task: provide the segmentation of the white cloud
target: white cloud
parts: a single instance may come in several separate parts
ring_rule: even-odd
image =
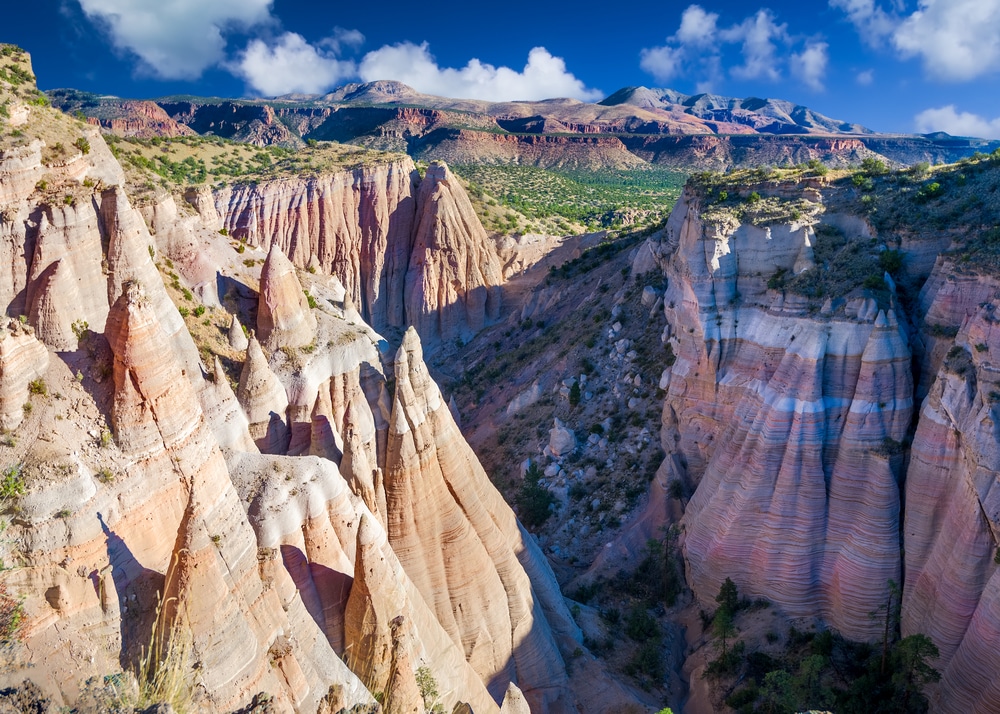
[[[1000,118],[990,120],[978,115],[968,112],[959,112],[954,105],[947,105],[942,107],[928,109],[918,114],[915,118],[916,130],[920,133],[929,133],[941,131],[957,136],[968,136],[995,139],[1000,138]]]
[[[996,70],[1000,55],[1000,0],[920,0],[918,9],[903,21],[893,34],[893,44],[903,56],[919,56],[923,61],[925,72],[933,78],[949,81],[967,81]]]
[[[777,47],[774,40],[788,40],[787,25],[777,25],[771,12],[766,9],[761,9],[753,16],[747,18],[740,24],[722,32],[722,38],[729,42],[742,43],[743,65],[735,67],[730,72],[739,79],[765,79],[776,82],[780,77],[779,61],[776,55]]]
[[[705,46],[710,45],[716,38],[718,14],[707,12],[698,5],[691,5],[683,12],[680,27],[672,39],[682,45]]]
[[[707,12],[700,5],[690,5],[683,12],[678,30],[661,46],[642,49],[640,56],[640,67],[662,83],[687,75],[696,75],[698,92],[706,92],[723,77],[722,52],[725,45],[739,45],[743,63],[729,69],[731,76],[744,80],[780,81],[786,69],[808,86],[821,91],[828,62],[828,44],[815,40],[807,41],[801,46],[802,38],[791,37],[786,24],[777,22],[776,17],[769,9],[763,8],[730,27],[718,27],[719,14]],[[788,54],[797,44],[801,52]]]
[[[223,60],[226,42],[222,34],[231,29],[249,27],[273,21],[270,13],[272,0],[79,0],[85,15],[108,32],[116,48],[134,53],[142,62],[141,69],[163,79],[189,79],[198,77],[205,69]]]
[[[355,29],[347,29],[335,26],[332,36],[325,38],[318,43],[319,46],[326,47],[336,54],[340,54],[344,48],[357,49],[364,44],[365,36],[359,31]]]
[[[870,69],[858,72],[855,79],[858,84],[862,86],[870,86],[874,80],[874,71]]]
[[[662,46],[641,50],[640,67],[651,75],[660,83],[666,83],[683,73],[684,65],[684,50],[680,47]]]
[[[564,59],[551,55],[544,47],[536,47],[529,52],[527,63],[521,72],[505,67],[496,67],[474,58],[460,69],[439,66],[429,51],[427,42],[420,45],[405,42],[380,48],[365,55],[359,66],[359,74],[364,81],[387,79],[400,81],[421,92],[450,97],[496,101],[535,100],[556,97],[568,97],[590,101],[598,100],[604,95],[599,91],[587,88],[583,82],[567,71]]]
[[[1000,0],[917,0],[917,9],[907,13],[904,2],[892,0],[890,10],[886,11],[878,0],[828,0],[831,6],[843,10],[866,42],[876,48],[889,44],[904,58],[920,58],[929,77],[945,81],[968,81],[996,71],[1000,63]]]
[[[844,11],[855,26],[859,34],[866,43],[874,47],[880,46],[886,36],[891,35],[899,21],[884,11],[874,0],[830,0],[830,6]]]
[[[237,61],[230,66],[231,71],[244,79],[253,90],[265,96],[274,96],[293,92],[319,93],[356,74],[355,62],[339,60],[335,52],[345,40],[332,38],[318,44],[333,48],[324,52],[320,47],[310,44],[299,34],[286,32],[270,45],[259,39],[252,40],[240,55]]]
[[[823,83],[828,63],[828,44],[824,42],[809,42],[801,53],[793,54],[790,59],[790,66],[793,74],[808,86],[817,91],[821,91],[825,88]]]

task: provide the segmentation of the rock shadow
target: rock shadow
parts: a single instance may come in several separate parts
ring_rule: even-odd
[[[320,629],[326,636],[331,646],[338,655],[344,655],[344,614],[353,583],[353,575],[339,572],[318,563],[310,562],[305,554],[299,548],[289,545],[281,545],[280,550],[284,567],[291,577],[307,610]]]
[[[135,671],[144,650],[149,648],[153,629],[155,623],[158,598],[163,591],[165,578],[163,574],[145,567],[138,561],[124,540],[107,525],[100,512],[97,516],[107,540],[106,546],[109,565],[101,572],[94,571],[91,576],[105,611],[110,605],[110,598],[117,598],[121,636],[120,664],[123,669]],[[112,586],[115,592],[110,592]]]

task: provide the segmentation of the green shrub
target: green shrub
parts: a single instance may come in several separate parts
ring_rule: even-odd
[[[0,499],[7,500],[13,499],[23,495],[26,491],[26,485],[23,477],[21,465],[15,465],[7,468],[0,472]]]
[[[550,507],[554,502],[554,498],[548,490],[539,484],[542,474],[541,469],[533,462],[525,474],[523,484],[514,499],[520,519],[526,526],[533,527],[541,526],[550,517]]]
[[[74,146],[81,151],[84,155],[89,154],[91,147],[89,141],[84,137],[80,137],[74,142]]]

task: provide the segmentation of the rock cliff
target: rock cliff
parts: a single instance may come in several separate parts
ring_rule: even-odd
[[[408,310],[409,279],[449,286],[434,296],[436,309],[461,312],[428,326],[432,340],[463,334],[495,316],[499,265],[460,188],[440,165],[417,193],[417,175],[409,162],[277,185],[226,189],[192,215],[167,196],[137,212],[103,140],[81,123],[42,108],[25,126],[28,142],[0,153],[0,230],[10,262],[0,274],[2,306],[11,318],[0,331],[0,417],[15,436],[0,442],[9,497],[3,507],[18,510],[1,557],[17,563],[0,580],[24,604],[23,643],[13,643],[0,682],[5,686],[30,678],[55,702],[72,707],[85,680],[111,676],[134,690],[144,651],[159,641],[153,667],[175,667],[183,676],[179,689],[199,712],[232,712],[267,694],[275,712],[307,712],[376,707],[378,697],[388,712],[422,711],[425,704],[490,712],[522,710],[525,699],[540,711],[576,711],[579,705],[563,659],[583,646],[546,561],[492,485],[459,431],[425,366],[417,332],[407,332],[395,363],[387,357],[388,346],[353,306],[386,324],[404,324]],[[46,142],[61,137],[64,146],[85,133],[90,147],[64,163],[43,162]],[[220,222],[270,253],[265,261],[240,259],[243,249],[217,233]],[[460,259],[460,265],[411,257],[414,244]],[[608,712],[630,698],[618,687],[597,709]],[[198,253],[212,257],[219,275],[206,277]],[[436,684],[438,701],[427,703],[420,682]],[[35,185],[41,175],[50,176],[57,195]],[[304,223],[318,207],[330,222]],[[106,687],[107,707],[124,704]],[[204,303],[189,311],[197,284]],[[326,274],[344,266],[341,283]],[[241,323],[254,327],[244,344]]]
[[[999,390],[994,363],[998,283],[986,257],[971,271],[961,256],[981,239],[955,238],[949,247],[928,227],[865,219],[851,210],[842,185],[815,183],[750,185],[775,212],[766,218],[725,202],[716,190],[690,183],[662,233],[642,248],[635,262],[646,270],[656,264],[666,278],[663,309],[668,324],[661,338],[676,358],[663,373],[662,445],[667,454],[659,473],[664,487],[674,481],[694,491],[680,521],[689,583],[699,598],[709,602],[727,576],[749,597],[764,596],[788,615],[817,617],[849,638],[873,641],[882,636],[871,614],[887,602],[890,580],[902,584],[902,635],[926,633],[940,649],[941,686],[932,691],[932,708],[945,712],[994,711],[1000,703],[997,680],[998,582],[994,559],[1000,539],[994,416]],[[910,292],[902,301],[879,253],[900,245],[910,270],[896,274]],[[654,524],[673,517],[661,498],[649,504]],[[848,254],[837,252],[853,244],[874,252]],[[945,246],[952,251],[930,259]]]
[[[462,186],[444,165],[433,164],[422,181],[410,160],[403,160],[308,178],[285,179],[225,188],[215,191],[215,209],[229,235],[269,251],[275,245],[297,266],[337,276],[352,303],[376,330],[415,324],[428,342],[467,336],[498,315],[501,277],[496,247],[487,237]]]
[[[819,614],[850,638],[874,638],[877,627],[867,616],[885,599],[888,579],[900,579],[900,557],[895,535],[899,530],[901,459],[882,453],[882,444],[903,440],[912,409],[911,353],[893,303],[879,309],[873,298],[858,294],[821,318],[813,317],[788,294],[767,288],[767,278],[776,273],[800,274],[809,268],[818,238],[812,226],[822,215],[796,223],[767,225],[713,223],[704,219],[702,199],[689,189],[670,218],[659,251],[668,283],[664,297],[668,328],[664,335],[677,358],[666,376],[662,441],[671,465],[676,457],[687,467],[672,476],[698,485],[684,516],[690,583],[699,597],[710,597],[726,577],[732,577],[748,595],[768,597],[794,616]]]

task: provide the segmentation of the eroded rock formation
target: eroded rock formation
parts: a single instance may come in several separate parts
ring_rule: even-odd
[[[224,195],[267,198],[254,206],[217,197],[215,214],[197,193],[198,215],[182,215],[172,197],[157,196],[139,212],[132,207],[116,163],[98,135],[63,116],[66,132],[86,132],[92,147],[56,168],[66,202],[35,194],[34,184],[42,171],[40,144],[0,158],[0,230],[11,266],[0,273],[0,297],[8,314],[26,314],[0,331],[0,410],[7,429],[31,412],[30,423],[0,447],[24,462],[18,521],[8,532],[18,542],[24,566],[4,571],[2,580],[24,601],[24,648],[0,677],[3,686],[32,677],[50,697],[72,704],[86,679],[134,669],[152,634],[190,644],[189,658],[180,662],[199,711],[228,712],[248,705],[263,691],[281,713],[373,706],[378,693],[391,711],[422,712],[424,704],[416,674],[423,666],[435,680],[446,711],[465,705],[478,713],[517,710],[527,699],[542,711],[567,712],[578,706],[562,657],[583,645],[544,557],[490,483],[427,373],[416,332],[408,332],[389,380],[382,370],[387,345],[352,305],[388,324],[403,324],[417,203],[422,206],[421,245],[460,257],[465,267],[413,263],[427,283],[450,283],[434,306],[462,313],[435,326],[431,339],[463,334],[495,316],[496,304],[471,295],[489,283],[495,264],[462,190],[442,166],[418,201],[413,164],[392,164],[316,179],[336,195],[316,198],[330,219],[320,231],[299,191],[309,182],[289,182],[289,192],[233,187]],[[183,279],[209,305],[222,301],[216,285],[236,283],[237,298],[251,289],[231,272],[245,262],[217,229],[226,221],[271,250],[260,281],[257,321],[266,350],[251,332],[242,365],[225,364],[243,333],[234,317],[217,353],[194,341],[156,266],[157,255],[178,256],[180,276],[163,260],[177,292]],[[611,683],[599,709],[610,711],[630,697]],[[25,407],[30,382],[44,378],[51,393],[34,386],[34,412]],[[299,276],[286,256],[317,273]],[[373,181],[395,188],[382,193],[364,187]],[[226,369],[242,372],[235,393]],[[219,259],[212,275],[205,256]],[[337,272],[343,285],[321,273]]]
[[[502,276],[495,246],[487,237],[461,184],[443,164],[433,164],[422,181],[408,158],[353,170],[336,172],[309,179],[284,179],[216,190],[214,211],[230,234],[269,251],[276,246],[295,266],[336,276],[346,292],[342,300],[357,306],[361,317],[378,330],[415,324],[425,340],[466,338],[499,315]],[[262,340],[267,329],[261,327]]]

